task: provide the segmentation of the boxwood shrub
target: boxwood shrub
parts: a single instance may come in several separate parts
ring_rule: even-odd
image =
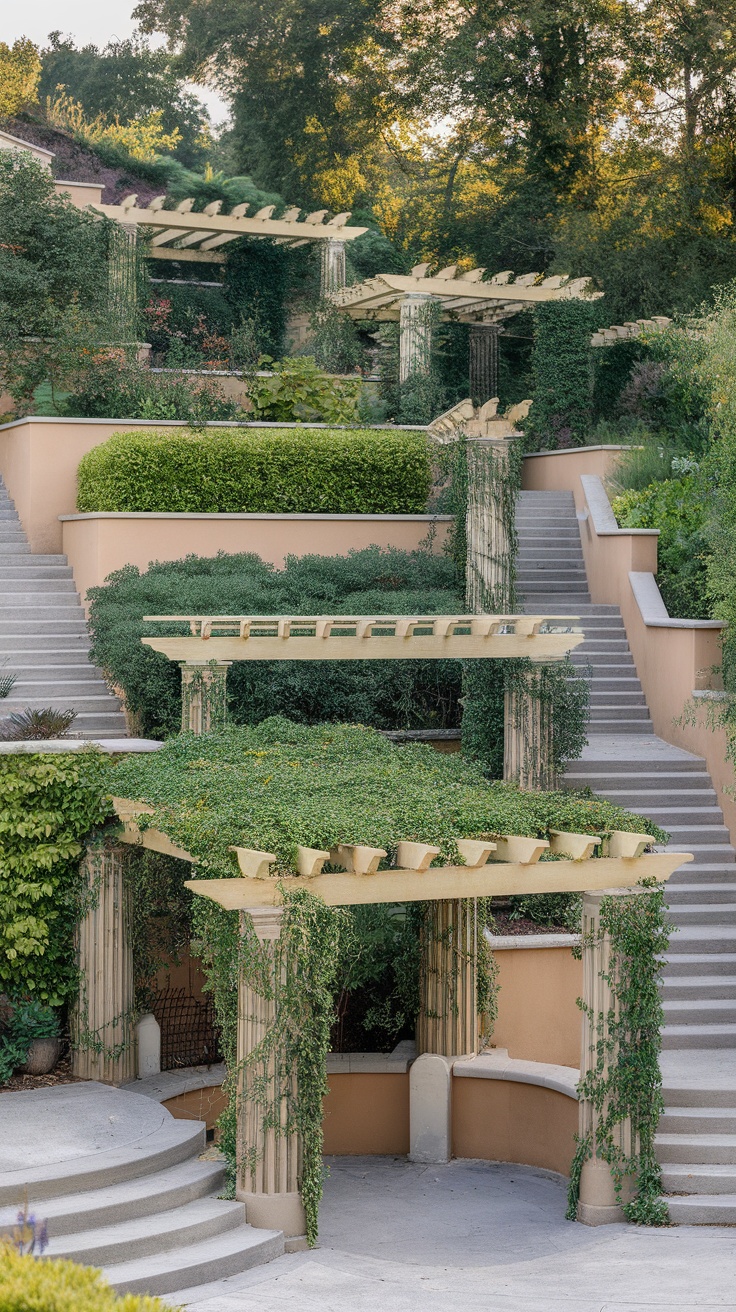
[[[77,503],[79,512],[307,513],[422,513],[426,507],[431,478],[429,442],[422,431],[312,429],[295,427],[262,429],[149,431],[118,433],[85,455],[79,466]]]

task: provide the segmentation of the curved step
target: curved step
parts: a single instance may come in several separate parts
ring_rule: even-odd
[[[240,1227],[245,1224],[245,1205],[241,1202],[202,1197],[166,1212],[157,1213],[154,1220],[147,1216],[134,1218],[97,1229],[52,1238],[45,1253],[49,1257],[67,1258],[86,1265],[102,1266],[137,1260],[156,1255],[169,1254],[171,1250],[188,1247]]]
[[[261,1230],[244,1224],[238,1228],[203,1242],[156,1255],[105,1267],[103,1274],[117,1292],[165,1294],[222,1279],[278,1257],[284,1253],[284,1237],[282,1232]]]
[[[169,1211],[199,1198],[218,1193],[222,1188],[225,1177],[225,1163],[199,1160],[195,1157],[163,1170],[104,1187],[44,1200],[43,1214],[51,1238],[79,1233],[83,1231],[106,1227],[138,1217],[151,1217],[156,1213]],[[0,1233],[10,1233],[16,1224],[17,1205],[0,1209]]]

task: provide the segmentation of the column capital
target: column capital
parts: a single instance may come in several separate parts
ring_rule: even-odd
[[[258,938],[262,941],[275,940],[279,938],[285,908],[281,907],[262,907],[252,908],[243,913],[249,915]]]

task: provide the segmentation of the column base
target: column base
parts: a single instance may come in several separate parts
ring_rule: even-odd
[[[285,1238],[287,1251],[297,1251],[306,1246],[306,1218],[299,1192],[286,1192],[269,1194],[249,1192],[241,1189],[236,1189],[236,1199],[245,1203],[247,1223],[257,1228],[283,1231]]]
[[[633,1195],[632,1181],[629,1177],[622,1182],[621,1203],[617,1199],[608,1163],[595,1157],[588,1160],[583,1164],[580,1185],[580,1195],[577,1211],[577,1220],[585,1225],[594,1226],[627,1222],[622,1205],[630,1200]]]

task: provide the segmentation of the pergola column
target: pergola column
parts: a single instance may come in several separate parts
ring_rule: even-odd
[[[236,1197],[246,1204],[246,1220],[255,1227],[280,1230],[295,1249],[306,1232],[306,1219],[299,1192],[301,1169],[301,1144],[297,1133],[287,1129],[288,1101],[282,1082],[284,1078],[282,1053],[265,1050],[262,1058],[256,1056],[276,1018],[277,971],[282,968],[278,949],[283,907],[251,909],[240,914],[250,917],[265,956],[265,977],[268,981],[265,993],[260,992],[241,974],[238,989],[237,1067],[238,1073],[237,1110],[237,1178]],[[270,1105],[264,1106],[264,1088],[269,1091]]]
[[[426,375],[430,368],[432,343],[432,333],[430,315],[430,306],[433,299],[429,294],[409,293],[403,297],[400,308],[399,381],[402,385],[412,376],[418,374]]]
[[[346,245],[345,241],[330,238],[322,243],[321,252],[321,297],[327,297],[332,293],[346,286]]]
[[[422,953],[420,971],[420,1004],[417,1029],[418,1053],[431,1053],[450,1057],[477,1052],[479,1047],[479,1025],[477,1007],[477,921],[475,899],[437,901],[428,905],[422,930]]]
[[[498,324],[477,323],[470,326],[469,335],[469,393],[474,405],[481,406],[498,395],[499,336],[501,330]]]
[[[554,790],[556,780],[553,764],[553,729],[552,708],[541,696],[542,672],[537,666],[518,672],[515,687],[506,691],[504,702],[504,779],[516,782],[523,790]]]
[[[608,1052],[609,1019],[613,1006],[612,990],[609,980],[611,949],[610,936],[601,930],[600,915],[601,900],[613,892],[622,897],[636,895],[637,889],[616,889],[584,893],[582,919],[583,966],[583,1000],[581,1054],[581,1087],[588,1072],[598,1068],[604,1077],[611,1064],[618,1060],[619,1052]],[[581,1137],[592,1136],[593,1154],[582,1166],[577,1219],[591,1226],[624,1221],[625,1217],[618,1201],[609,1165],[597,1152],[597,1130],[600,1114],[591,1101],[581,1096],[579,1107],[579,1132]],[[627,1156],[631,1155],[631,1122],[627,1119],[618,1126],[617,1144]],[[624,1181],[622,1201],[627,1202],[631,1192]]]
[[[131,892],[127,876],[130,848],[120,845],[88,850],[82,862],[87,881],[88,909],[77,930],[79,992],[72,1019],[73,1074],[78,1078],[118,1084],[134,1079],[136,1072],[134,1038],[135,1006],[132,943],[129,930],[131,911]]]
[[[512,553],[514,529],[513,509],[504,490],[508,480],[510,445],[509,439],[473,439],[466,443],[467,467],[466,551],[466,597],[468,610],[473,613],[508,613],[512,605]]]
[[[220,728],[225,724],[227,709],[227,672],[232,662],[213,662],[206,663],[180,662],[182,685],[182,715],[181,732],[205,733],[213,729]]]
[[[110,308],[122,341],[132,344],[136,342],[136,332],[138,281],[136,266],[137,228],[136,223],[117,223],[111,231],[108,259],[108,275]]]

